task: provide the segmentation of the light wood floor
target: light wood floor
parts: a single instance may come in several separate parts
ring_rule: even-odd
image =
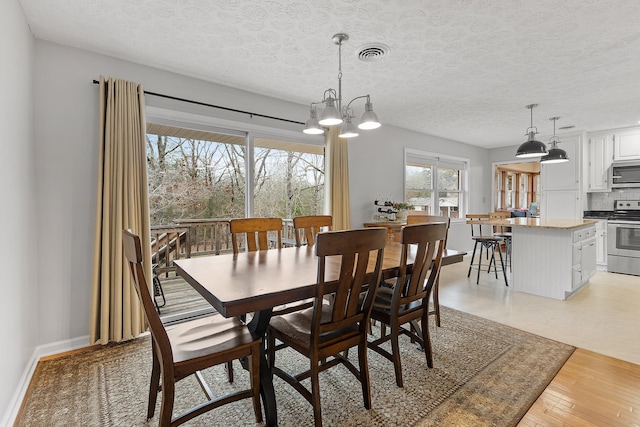
[[[598,272],[586,287],[565,301],[561,301],[515,292],[504,286],[504,281],[483,273],[479,286],[475,284],[475,277],[466,279],[469,260],[467,256],[464,263],[444,267],[440,285],[440,304],[573,345],[578,348],[521,421],[519,427],[557,426],[640,426],[640,277]]]

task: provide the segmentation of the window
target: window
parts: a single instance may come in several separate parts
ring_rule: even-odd
[[[166,225],[177,219],[236,218],[251,216],[268,216],[288,218],[299,215],[323,214],[324,210],[324,147],[274,138],[252,137],[249,133],[230,130],[208,131],[149,123],[147,127],[147,153],[151,225]]]
[[[405,149],[405,199],[407,203],[414,205],[416,210],[426,211],[429,215],[444,215],[453,218],[463,218],[465,213],[465,200],[468,164],[468,160],[450,157],[446,157],[411,149]]]

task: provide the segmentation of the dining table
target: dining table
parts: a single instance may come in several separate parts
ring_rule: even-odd
[[[314,246],[301,246],[230,254],[206,256],[175,260],[176,272],[188,283],[224,317],[244,316],[250,313],[254,314],[246,325],[255,337],[262,337],[260,369],[261,395],[265,411],[266,426],[277,426],[277,412],[272,373],[266,357],[265,338],[273,307],[292,304],[302,300],[314,297],[317,278],[318,258],[315,253]],[[402,247],[400,243],[388,242],[385,247],[382,270],[383,280],[395,277],[398,273]],[[327,261],[326,278],[328,282],[337,278],[339,273],[340,257],[328,257]],[[442,265],[446,265],[461,262],[466,252],[447,249],[442,260]],[[375,257],[371,257],[368,271],[372,274],[375,266]],[[411,249],[407,261],[412,261]]]

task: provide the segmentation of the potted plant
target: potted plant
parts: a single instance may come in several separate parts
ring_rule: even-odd
[[[397,220],[404,220],[406,216],[406,211],[408,210],[412,210],[415,208],[414,205],[402,202],[393,202],[392,206],[394,210],[397,210],[396,217]]]

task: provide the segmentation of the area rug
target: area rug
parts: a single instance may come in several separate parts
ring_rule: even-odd
[[[364,409],[360,385],[344,367],[338,366],[321,373],[321,400],[324,426],[515,426],[575,349],[573,347],[442,306],[442,327],[430,326],[434,355],[434,369],[427,369],[424,354],[407,339],[401,341],[404,388],[397,388],[392,364],[374,352],[369,352],[372,399],[372,410]],[[17,426],[138,426],[157,425],[158,406],[155,419],[145,420],[151,362],[150,338],[145,337],[130,342],[40,362],[37,368]],[[312,407],[284,382],[275,377],[279,426],[301,426],[313,425]],[[244,400],[210,412],[184,425],[256,426],[250,400]],[[228,384],[223,366],[206,370],[205,375],[214,392],[225,393],[234,388],[246,388],[248,376],[236,362],[234,384]],[[203,396],[196,381],[189,378],[177,383],[176,411],[201,402]],[[276,364],[290,370],[303,370],[309,363],[288,348],[277,353]],[[374,335],[380,331],[374,327]],[[355,358],[355,350],[349,356]]]

